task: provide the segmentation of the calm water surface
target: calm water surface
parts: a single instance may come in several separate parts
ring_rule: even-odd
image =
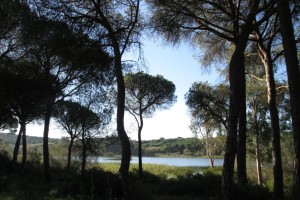
[[[166,165],[170,166],[189,167],[204,167],[209,166],[209,159],[205,158],[192,158],[174,157],[143,157],[143,163],[146,164],[151,164]],[[113,158],[105,157],[99,157],[97,162],[104,163],[119,163],[120,161],[121,160]],[[223,159],[215,159],[214,164],[216,166],[222,166],[223,164]],[[132,156],[131,163],[138,163],[138,157],[136,156]]]

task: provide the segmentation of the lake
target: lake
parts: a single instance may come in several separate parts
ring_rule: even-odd
[[[205,158],[194,158],[174,157],[143,157],[143,164],[149,164],[166,165],[170,166],[187,167],[205,167],[209,166],[209,159]],[[98,157],[98,162],[101,163],[120,163],[120,160],[115,158],[105,157]],[[214,166],[222,166],[223,164],[223,159],[215,159],[214,164]],[[138,157],[136,156],[132,156],[131,163],[138,163]]]

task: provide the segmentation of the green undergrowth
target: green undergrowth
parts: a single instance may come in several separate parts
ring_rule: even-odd
[[[83,175],[78,170],[74,169],[71,173],[67,173],[63,168],[56,167],[51,170],[52,181],[45,185],[43,177],[43,169],[42,165],[35,165],[28,163],[24,169],[19,165],[13,165],[7,160],[1,161],[0,184],[0,199],[3,200],[122,200],[122,189],[118,174],[119,164],[100,164],[89,167]],[[211,200],[217,200],[222,199],[221,190],[221,178],[222,168],[218,167],[214,168],[186,167],[174,167],[168,166],[147,164],[143,165],[144,175],[141,180],[138,175],[138,165],[132,164],[130,170],[130,181],[131,191],[135,200],[200,200],[204,199]],[[258,200],[262,199],[267,200],[272,198],[271,193],[267,188],[250,184],[242,187],[234,184],[234,189],[235,199],[244,199],[242,200],[253,199]]]

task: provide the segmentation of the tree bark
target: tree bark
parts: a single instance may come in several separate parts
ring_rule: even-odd
[[[242,52],[236,47],[231,59],[229,67],[230,78],[230,98],[229,111],[228,130],[226,142],[226,146],[223,166],[222,177],[222,188],[223,196],[225,200],[230,200],[233,198],[232,195],[233,175],[235,158],[237,146],[237,127],[238,119],[239,111],[238,113],[239,105],[239,92],[238,94],[239,76],[238,69],[240,62],[243,62],[243,55],[243,50]]]
[[[22,161],[22,165],[24,168],[26,163],[27,157],[27,148],[26,133],[26,123],[22,123],[23,129],[22,139],[23,151]]]
[[[245,69],[245,63],[241,64],[239,67],[240,73],[239,71],[240,76],[239,87],[239,98],[240,102],[239,115],[239,126],[238,131],[237,150],[238,148],[237,155],[237,171],[238,183],[242,185],[244,185],[248,182],[247,178],[246,165],[246,90]]]
[[[291,109],[292,121],[293,135],[294,139],[295,155],[294,165],[295,179],[295,184],[299,189],[300,185],[300,108],[299,104],[300,100],[300,96],[299,92],[300,86],[300,82],[299,61],[297,55],[297,50],[294,33],[293,25],[289,5],[289,1],[285,0],[276,0],[277,4],[277,9],[279,14],[280,26],[284,51],[286,66],[288,78],[288,82],[290,94]]]
[[[18,158],[19,148],[21,140],[21,137],[23,132],[23,128],[21,125],[20,128],[17,139],[15,145],[13,155],[12,161],[13,163],[17,163]]]
[[[274,187],[274,195],[275,199],[283,199],[284,192],[283,191],[283,180],[282,159],[281,155],[280,132],[279,119],[276,98],[276,87],[273,68],[272,60],[270,51],[265,48],[262,43],[259,43],[259,47],[260,55],[262,61],[265,67],[266,76],[266,80],[268,88],[268,104],[270,113],[271,121],[272,142],[273,156],[273,165]]]

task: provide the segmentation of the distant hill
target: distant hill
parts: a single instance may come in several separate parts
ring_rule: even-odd
[[[9,145],[15,145],[16,139],[17,139],[17,135],[16,134],[8,133],[0,133],[0,140],[1,140]],[[41,144],[43,143],[43,139],[42,137],[32,136],[27,136],[27,144]],[[61,139],[57,139],[49,138],[49,143],[53,143],[58,141]]]

